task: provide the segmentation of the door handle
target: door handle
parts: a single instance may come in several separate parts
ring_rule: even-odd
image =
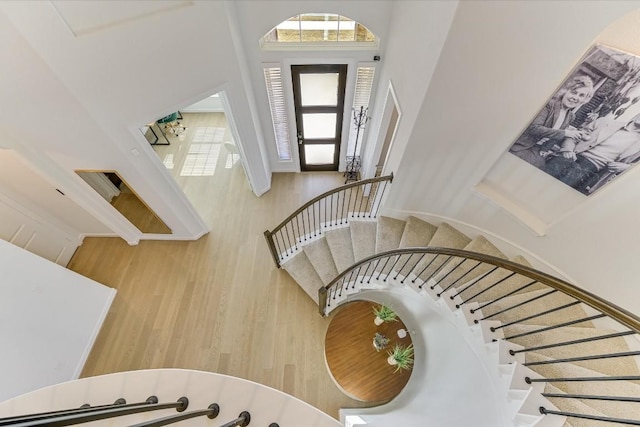
[[[297,137],[299,146],[300,145],[304,144],[303,143],[303,137],[302,132],[298,132]]]

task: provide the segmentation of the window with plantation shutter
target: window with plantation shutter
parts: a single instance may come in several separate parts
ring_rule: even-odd
[[[353,109],[359,112],[361,105],[364,109],[368,108],[375,72],[375,67],[371,67],[359,66],[357,70],[356,86],[354,96]],[[356,148],[356,139],[357,129],[352,119],[351,121],[347,152],[347,156],[354,156],[354,148]],[[362,145],[364,131],[361,128],[358,138],[357,150],[356,155],[359,155]]]
[[[291,160],[291,148],[289,136],[289,129],[284,98],[284,90],[282,82],[281,67],[265,67],[264,72],[265,80],[275,137],[278,158],[283,161]]]

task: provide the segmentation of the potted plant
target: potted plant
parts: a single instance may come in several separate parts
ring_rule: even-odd
[[[412,344],[406,347],[396,343],[392,350],[388,351],[389,356],[387,360],[390,365],[395,365],[396,367],[395,372],[402,369],[405,370],[411,369],[414,361],[414,350]]]
[[[373,322],[378,326],[384,322],[388,322],[397,321],[397,314],[389,307],[383,304],[373,308],[373,310],[376,317]]]

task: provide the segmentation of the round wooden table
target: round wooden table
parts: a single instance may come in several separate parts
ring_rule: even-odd
[[[399,338],[397,331],[401,329],[408,330],[401,320],[375,325],[373,308],[379,304],[368,301],[356,301],[348,303],[339,309],[329,324],[325,340],[325,355],[328,368],[335,381],[347,395],[355,399],[367,402],[386,402],[398,395],[410,378],[411,370],[399,370],[395,373],[396,367],[387,364],[388,352],[397,343],[408,347],[412,343],[409,333],[403,338]],[[389,338],[389,344],[383,349],[377,352],[372,340],[377,332]]]

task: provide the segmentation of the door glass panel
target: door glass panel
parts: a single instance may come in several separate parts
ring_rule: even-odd
[[[336,126],[336,113],[314,113],[310,114],[302,114],[304,134],[303,137],[306,139],[335,138]]]
[[[336,106],[338,101],[338,73],[324,73],[320,74],[300,74],[301,98],[301,106]]]
[[[304,145],[305,152],[305,156],[306,164],[313,165],[318,165],[331,164],[334,162],[335,144],[314,144],[310,145]]]

